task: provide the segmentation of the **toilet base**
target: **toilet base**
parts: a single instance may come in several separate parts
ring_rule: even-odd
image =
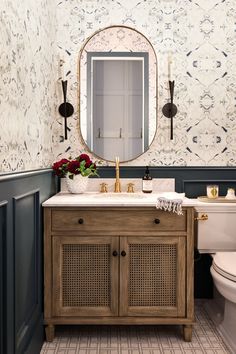
[[[205,306],[204,306],[209,316],[214,323],[218,332],[219,332],[223,340],[232,354],[236,353],[236,340],[235,336],[236,320],[236,304],[229,301],[222,297],[222,295],[218,293],[218,291],[214,289],[215,298],[211,300],[206,301]]]
[[[225,300],[225,304],[224,317],[223,321],[219,324],[219,330],[226,343],[232,351],[232,353],[236,353],[236,340],[235,336],[236,320],[236,304],[231,302],[232,301]]]

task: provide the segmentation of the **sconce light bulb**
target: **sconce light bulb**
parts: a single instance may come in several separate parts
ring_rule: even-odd
[[[169,81],[173,81],[172,68],[173,62],[173,58],[171,52],[168,57],[168,79]]]
[[[65,71],[65,60],[63,56],[62,58],[60,58],[59,62],[60,72],[60,76],[62,81],[65,81],[65,76],[66,78]]]

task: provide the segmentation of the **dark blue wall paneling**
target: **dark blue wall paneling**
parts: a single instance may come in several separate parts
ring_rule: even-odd
[[[6,313],[4,303],[5,305],[5,294],[4,290],[6,287],[6,268],[5,270],[6,262],[5,252],[6,246],[6,217],[7,201],[3,201],[1,202],[0,203],[0,353],[5,353],[6,343],[5,338],[6,340],[6,330],[5,326],[6,322]]]
[[[50,169],[20,173],[6,174],[0,176],[0,350],[1,354],[39,354],[43,339],[43,320],[42,309],[43,303],[42,280],[42,216],[41,203],[57,191],[56,181]],[[205,195],[206,185],[215,183],[220,185],[220,195],[225,195],[228,187],[236,188],[236,167],[214,167],[210,168],[204,167],[150,167],[150,171],[153,178],[175,178],[177,192],[185,192],[187,197],[196,197],[200,195]],[[120,167],[120,178],[142,178],[144,171],[144,167]],[[100,178],[115,178],[115,167],[99,167]],[[204,288],[201,292],[200,297],[205,295]]]
[[[206,195],[206,184],[218,184],[220,188],[220,195],[226,195],[228,186],[236,189],[236,167],[156,167],[150,166],[150,173],[153,178],[175,178],[176,190],[178,192],[185,192],[187,197],[194,198],[200,195]],[[144,174],[145,168],[144,166],[126,167],[121,165],[120,170],[120,176],[124,178],[141,178]],[[115,167],[109,167],[99,167],[98,173],[101,178],[115,178]]]
[[[52,173],[51,169],[46,169],[19,173],[5,174],[0,176],[0,226],[1,230],[0,251],[0,280],[1,290],[0,294],[1,324],[0,332],[1,338],[1,354],[21,354],[25,353],[38,354],[42,345],[44,336],[43,327],[43,260],[42,247],[43,237],[41,204],[52,195],[56,193],[57,188],[55,179]]]

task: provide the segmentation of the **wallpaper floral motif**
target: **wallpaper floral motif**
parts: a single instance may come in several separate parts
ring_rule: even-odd
[[[85,40],[99,29],[112,25],[124,25],[136,29],[145,35],[152,43],[156,52],[158,63],[158,110],[157,133],[154,141],[146,153],[125,165],[214,166],[236,166],[236,4],[235,0],[61,0],[57,1],[3,0],[0,3],[0,20],[1,24],[0,45],[0,95],[1,117],[0,148],[0,172],[26,170],[47,167],[59,157],[79,154],[86,149],[80,136],[77,106],[77,93],[78,85],[77,68],[79,52]],[[173,73],[175,81],[175,91],[174,100],[179,109],[174,121],[174,140],[170,141],[170,121],[162,115],[162,107],[169,100],[168,83],[168,57],[171,53],[173,60]],[[62,99],[60,60],[64,59],[64,78],[68,79],[68,99],[75,107],[75,114],[68,119],[69,128],[67,141],[63,139],[64,133],[63,119],[57,111]]]
[[[27,170],[49,167],[53,158],[52,141],[52,123],[54,119],[57,101],[56,94],[56,85],[57,65],[55,45],[56,29],[55,16],[56,6],[53,1],[41,0],[33,1],[27,0],[23,1],[17,0],[0,0],[0,21],[1,25],[0,44],[0,96],[1,118],[0,145],[0,172]]]
[[[99,29],[112,25],[125,25],[136,29],[144,34],[153,44],[158,60],[158,117],[156,138],[146,153],[125,165],[139,165],[148,164],[152,165],[193,166],[236,166],[236,160],[236,33],[235,29],[236,15],[236,0],[128,0],[69,0],[60,0],[57,5],[57,47],[58,57],[63,59],[65,63],[65,72],[69,87],[68,97],[70,102],[77,108],[77,63],[80,50],[85,40]],[[61,117],[57,114],[53,127],[54,157],[73,155],[86,149],[81,140],[78,127],[78,115],[76,109],[73,117],[68,119],[70,131],[68,140],[63,140],[63,126]],[[174,120],[174,140],[170,141],[170,121],[162,115],[162,107],[169,100],[168,85],[168,57],[171,53],[173,60],[173,73],[175,81],[175,93],[174,100],[178,107],[178,112]],[[58,85],[59,102],[62,98],[62,93]],[[62,75],[58,71],[58,79]]]

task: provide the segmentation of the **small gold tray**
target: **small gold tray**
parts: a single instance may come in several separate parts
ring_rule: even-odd
[[[233,199],[227,199],[224,197],[213,198],[209,198],[206,196],[199,196],[197,199],[202,202],[213,203],[236,203],[236,197]]]

